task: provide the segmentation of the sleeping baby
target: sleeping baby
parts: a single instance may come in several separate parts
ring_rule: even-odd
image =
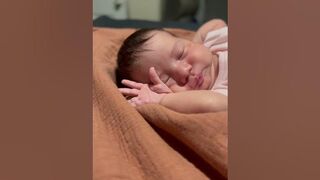
[[[225,23],[221,20],[211,20],[199,28],[192,41],[177,37],[169,32],[162,29],[140,29],[129,36],[123,43],[118,53],[116,74],[120,92],[124,95],[131,97],[128,101],[131,105],[136,106],[149,103],[157,103],[176,111],[186,113],[191,113],[214,112],[227,110],[228,102],[228,46],[227,42],[228,36],[228,29]]]

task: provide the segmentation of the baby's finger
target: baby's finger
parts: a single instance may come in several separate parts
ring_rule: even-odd
[[[154,85],[149,85],[149,89],[152,91],[156,92],[156,91],[158,88]]]
[[[153,84],[158,84],[163,83],[160,78],[158,74],[156,72],[154,67],[151,67],[149,70],[149,75],[150,79]]]
[[[159,92],[158,91],[163,89],[163,86],[160,84],[156,84],[158,85],[153,85],[149,86],[149,89],[155,92]]]
[[[139,94],[139,90],[135,89],[125,88],[118,88],[121,93],[125,95],[133,96],[137,96]]]
[[[137,89],[142,89],[140,88],[144,85],[141,83],[137,83],[137,82],[125,79],[124,79],[120,82],[123,84],[129,87]]]

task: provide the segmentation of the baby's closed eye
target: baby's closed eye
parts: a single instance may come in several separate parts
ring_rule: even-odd
[[[183,45],[183,47],[181,47],[177,54],[177,60],[181,60],[184,59],[185,56],[187,52],[186,53],[186,49]]]

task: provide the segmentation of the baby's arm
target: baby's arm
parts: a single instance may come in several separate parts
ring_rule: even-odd
[[[166,107],[179,112],[188,113],[193,113],[214,112],[226,110],[227,110],[228,105],[228,101],[227,96],[223,95],[219,93],[216,93],[210,90],[197,90],[193,91],[188,91],[173,93],[165,94],[162,98],[160,102],[160,104]]]
[[[167,93],[169,94],[163,93],[159,94],[152,91],[147,84],[138,83],[133,81],[123,80],[122,83],[130,88],[119,88],[120,92],[125,95],[132,96],[133,98],[127,101],[132,105],[135,106],[151,103],[155,103],[160,104],[168,108],[179,112],[188,113],[192,113],[213,112],[227,110],[228,103],[227,96],[208,90],[200,90],[188,91],[173,93]]]
[[[201,43],[201,44],[203,43],[208,32],[218,29],[219,29],[226,26],[226,24],[223,20],[217,19],[213,19],[202,25],[197,31],[193,39],[193,42]]]

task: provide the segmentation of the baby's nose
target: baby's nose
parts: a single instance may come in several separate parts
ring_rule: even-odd
[[[177,83],[178,81],[178,85],[182,86],[186,84],[188,82],[188,78],[192,69],[192,65],[191,65],[188,63],[182,63],[180,67],[179,67],[177,72],[178,78]]]

